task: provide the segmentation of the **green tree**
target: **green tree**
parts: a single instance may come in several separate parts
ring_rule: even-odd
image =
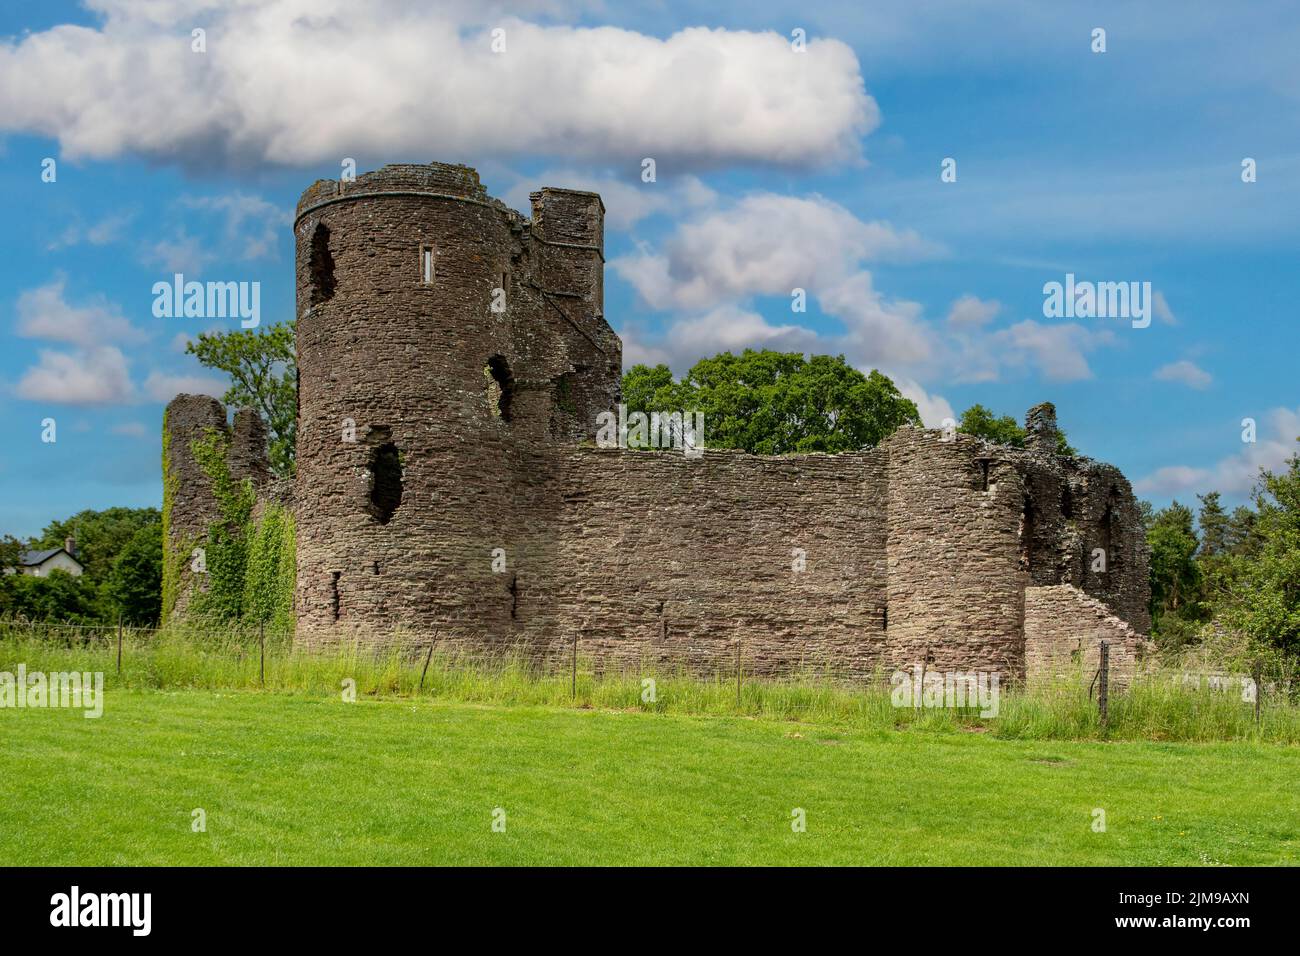
[[[156,522],[139,529],[118,554],[104,591],[108,602],[127,624],[146,626],[156,624],[160,619],[163,548],[161,522]]]
[[[26,549],[18,539],[6,534],[0,538],[0,574],[4,574],[6,570],[12,571],[18,569],[21,552]]]
[[[1164,644],[1182,643],[1188,630],[1186,624],[1198,619],[1201,613],[1202,575],[1196,556],[1200,543],[1197,537],[1191,509],[1175,501],[1168,507],[1155,512],[1147,527],[1146,537],[1150,548],[1151,602],[1154,635]],[[1179,634],[1179,640],[1169,640],[1169,634]]]
[[[748,349],[738,356],[728,352],[698,361],[680,381],[674,381],[668,366],[634,366],[623,378],[623,398],[630,412],[703,412],[706,447],[742,449],[757,454],[783,454],[799,452],[843,452],[876,445],[903,424],[921,424],[915,404],[902,396],[892,381],[876,370],[866,375],[849,365],[843,356],[817,356]]]
[[[291,321],[255,330],[236,329],[217,333],[202,333],[187,346],[187,353],[195,355],[204,366],[222,371],[230,376],[232,385],[221,398],[228,406],[256,408],[268,425],[270,462],[274,474],[287,477],[294,474],[298,379],[294,335],[295,323]]]
[[[32,544],[33,549],[62,547],[68,537],[74,538],[76,557],[85,568],[85,576],[97,585],[107,580],[119,553],[139,530],[161,520],[161,514],[157,508],[136,508],[114,507],[102,511],[84,510],[66,519],[52,521]]]
[[[1012,416],[1006,415],[998,416],[981,404],[977,403],[969,407],[961,415],[956,429],[961,432],[983,438],[991,442],[1019,448],[1025,447],[1027,439],[1027,432]],[[1077,455],[1076,449],[1069,445],[1064,430],[1058,428],[1057,437],[1057,454],[1072,456]]]
[[[1291,457],[1282,473],[1263,471],[1253,495],[1255,518],[1250,527],[1250,537],[1242,549],[1240,573],[1234,583],[1230,606],[1225,615],[1228,621],[1259,643],[1273,646],[1290,655],[1300,654],[1300,455]]]
[[[98,587],[84,576],[73,576],[62,570],[54,570],[45,575],[8,574],[0,576],[0,617],[19,617],[31,620],[82,623],[101,623],[108,619]]]

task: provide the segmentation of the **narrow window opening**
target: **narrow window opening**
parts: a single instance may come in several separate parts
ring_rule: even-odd
[[[370,500],[371,512],[381,525],[389,522],[401,503],[403,490],[401,457],[395,444],[390,442],[379,446],[373,451],[370,462],[371,483]]]
[[[1071,488],[1067,484],[1062,491],[1062,501],[1061,505],[1063,518],[1072,519],[1074,515],[1073,498]]]
[[[882,631],[887,631],[888,627],[888,606],[882,608]]]
[[[989,483],[990,463],[988,459],[980,459],[981,471],[981,491],[986,492],[989,490]]]
[[[331,590],[332,594],[332,616],[334,622],[338,622],[340,618],[340,595],[339,584],[341,576],[341,572],[335,570],[332,574]]]
[[[377,575],[381,574],[380,573],[379,561],[375,561],[373,564],[373,574]]]
[[[322,222],[317,224],[312,236],[309,262],[310,306],[316,306],[328,301],[333,297],[336,288],[335,269],[334,262],[329,247],[330,232],[327,226]]]
[[[509,591],[511,598],[510,616],[512,620],[517,619],[518,597],[518,591],[517,574],[512,574],[509,586]]]
[[[493,415],[509,423],[512,416],[512,405],[515,389],[515,383],[508,364],[504,357],[498,355],[490,358],[484,368],[489,408]]]
[[[433,285],[435,278],[435,251],[432,245],[420,245],[420,269],[421,283],[425,285]]]

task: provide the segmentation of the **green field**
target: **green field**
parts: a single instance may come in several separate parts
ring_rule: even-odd
[[[861,729],[777,720],[391,698],[347,703],[336,697],[241,691],[123,689],[115,692],[102,719],[86,719],[76,710],[0,710],[0,864],[588,864],[1295,865],[1300,855],[1300,748],[1247,742],[1221,744],[1007,740],[980,733]],[[807,832],[792,832],[793,809],[806,811]],[[1094,807],[1106,812],[1106,833],[1092,831]],[[206,832],[192,832],[192,810],[206,812]],[[505,811],[505,832],[492,831],[493,810]]]

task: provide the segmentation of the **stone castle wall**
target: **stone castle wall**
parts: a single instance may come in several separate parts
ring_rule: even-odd
[[[234,481],[250,480],[259,497],[285,496],[272,479],[269,463],[266,426],[259,414],[251,408],[239,409],[229,425],[224,404],[208,395],[180,394],[169,403],[164,414],[165,442],[164,481],[170,487],[165,491],[166,553],[177,575],[174,605],[166,610],[172,619],[185,616],[196,593],[207,587],[207,576],[192,571],[194,551],[206,547],[209,529],[221,519],[221,509],[211,487],[211,481],[194,456],[193,443],[214,432],[229,442],[225,461]]]
[[[1113,467],[1056,454],[1055,414],[1049,404],[1031,410],[1029,448],[1007,448],[958,434],[906,427],[876,448],[851,454],[765,457],[712,449],[696,460],[676,451],[642,452],[592,447],[597,413],[617,409],[622,347],[603,315],[603,206],[596,194],[546,188],[533,194],[529,219],[487,196],[472,168],[435,164],[386,167],[347,183],[320,181],[304,192],[297,214],[299,409],[296,484],[298,642],[311,646],[359,634],[370,640],[462,641],[473,645],[523,643],[557,656],[578,640],[603,666],[653,660],[732,668],[737,652],[750,673],[785,673],[808,666],[858,676],[909,665],[1025,674],[1028,591],[1071,584],[1140,633],[1148,629],[1145,540],[1129,483]],[[259,482],[256,426],[236,423],[232,460]],[[175,427],[190,430],[218,414],[183,395]],[[202,525],[203,495],[197,491],[178,513],[183,528]]]

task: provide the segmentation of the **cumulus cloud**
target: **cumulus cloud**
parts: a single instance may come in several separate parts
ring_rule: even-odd
[[[336,163],[364,148],[389,157],[564,155],[572,160],[659,161],[660,176],[687,168],[738,162],[812,166],[860,159],[860,139],[880,124],[877,104],[866,92],[854,51],[840,40],[812,38],[800,54],[781,33],[692,28],[661,38],[619,28],[544,25],[463,2],[436,6],[414,0],[241,0],[237,3],[99,0],[91,5],[107,17],[98,28],[62,25],[0,43],[0,130],[57,138],[66,157],[103,159],[129,154],[190,166]],[[191,52],[190,29],[205,28],[207,52]],[[505,52],[493,52],[493,29],[504,30]]]
[[[957,421],[957,417],[952,406],[948,400],[940,395],[930,393],[916,381],[903,375],[889,375],[903,396],[916,404],[924,426],[935,428],[943,427],[945,420]]]
[[[660,252],[645,248],[610,262],[616,273],[632,284],[644,302],[653,308],[705,309],[731,299],[753,295],[791,295],[793,288],[804,288],[810,297],[852,275],[865,261],[915,258],[935,253],[936,248],[911,231],[898,231],[885,222],[864,222],[837,203],[816,195],[808,198],[759,193],[681,223]]]
[[[1175,465],[1163,467],[1134,482],[1134,490],[1141,494],[1172,495],[1216,490],[1229,495],[1247,494],[1255,485],[1261,469],[1276,471],[1284,467],[1286,461],[1300,450],[1296,440],[1300,435],[1300,408],[1294,409],[1280,407],[1271,410],[1264,419],[1255,442],[1243,442],[1239,452],[1222,458],[1209,467]]]
[[[1156,370],[1153,376],[1156,380],[1180,383],[1194,389],[1201,390],[1208,388],[1213,381],[1213,376],[1189,360],[1180,360],[1163,366]]]
[[[101,297],[92,298],[87,304],[75,305],[68,302],[65,295],[66,277],[60,276],[43,286],[25,291],[18,298],[16,306],[17,319],[16,330],[20,336],[81,345],[115,342],[133,343],[145,340],[145,333],[131,325],[116,307]]]
[[[972,327],[976,328],[984,326],[998,314],[1001,308],[1001,303],[992,300],[986,301],[968,293],[954,301],[947,316],[947,321],[950,325],[958,327]]]
[[[40,350],[38,364],[25,372],[14,389],[18,397],[28,400],[73,405],[100,405],[120,403],[129,400],[133,394],[126,357],[118,347],[101,345],[69,352]]]
[[[1095,330],[1075,323],[1047,324],[1031,320],[1024,320],[990,335],[991,343],[1000,354],[1003,365],[1011,367],[1033,365],[1047,381],[1066,382],[1089,379],[1094,376],[1085,355],[1101,345],[1114,342],[1114,334],[1106,330]]]

